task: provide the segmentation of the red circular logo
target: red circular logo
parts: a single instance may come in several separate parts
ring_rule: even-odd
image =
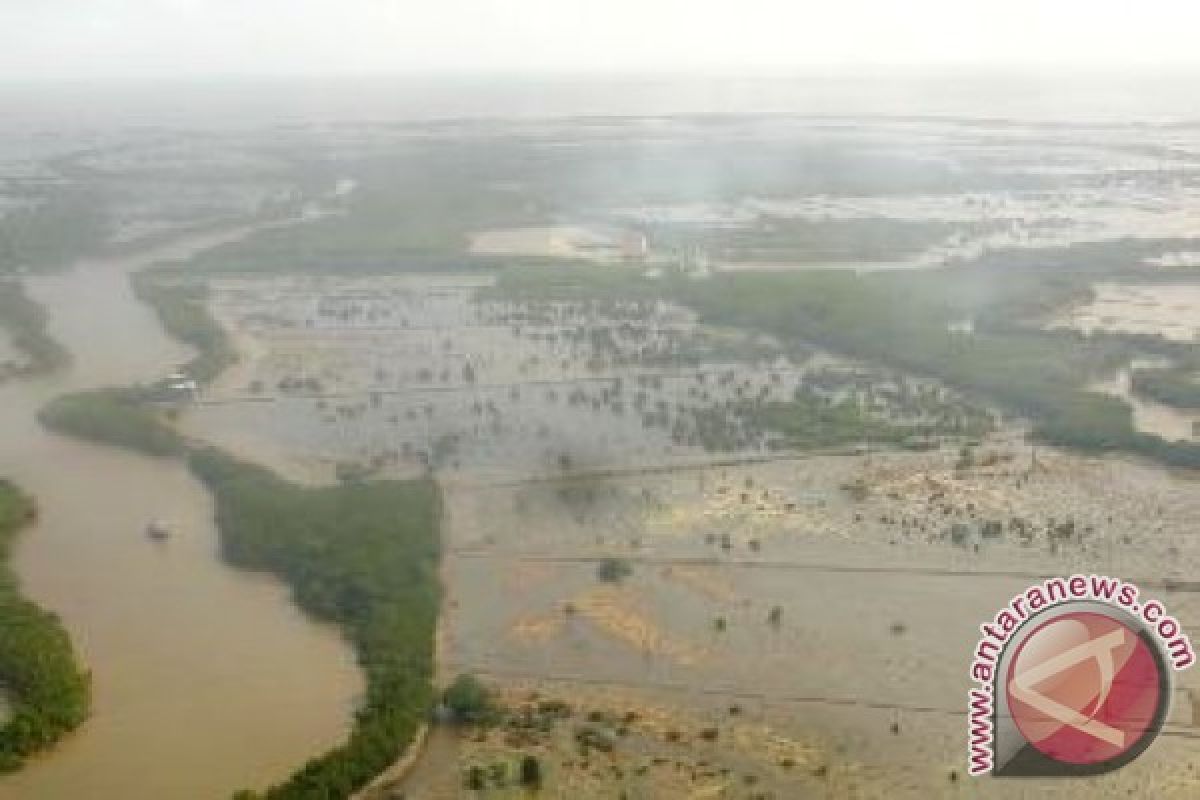
[[[1049,758],[1069,764],[1092,765],[1122,757],[1157,734],[1165,702],[1166,684],[1161,663],[1141,634],[1121,621],[1102,613],[1081,611],[1059,615],[1040,626],[1024,639],[1010,664],[1005,686],[1009,709],[1019,731],[1029,744]]]

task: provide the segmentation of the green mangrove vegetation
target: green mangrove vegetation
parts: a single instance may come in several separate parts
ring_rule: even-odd
[[[21,363],[0,363],[0,380],[7,376],[22,377],[48,372],[59,368],[70,362],[70,355],[46,331],[48,317],[44,309],[27,295],[21,283],[15,280],[0,279],[0,330],[7,334],[14,348],[25,356],[27,360]]]
[[[239,796],[283,800],[293,798],[344,798],[374,777],[399,756],[431,709],[433,642],[440,593],[438,581],[440,493],[432,480],[381,482],[346,481],[333,487],[307,488],[287,483],[267,470],[238,461],[214,449],[190,449],[139,397],[145,390],[106,389],[58,398],[42,411],[42,420],[51,427],[92,440],[131,447],[154,455],[186,454],[191,470],[215,495],[222,557],[237,567],[272,572],[291,586],[296,603],[317,618],[338,624],[355,648],[367,680],[367,693],[347,742],[309,762],[285,782],[260,794],[248,791]]]
[[[195,348],[198,353],[184,368],[191,377],[201,383],[210,383],[227,367],[236,362],[237,356],[223,328],[212,317],[207,308],[209,290],[205,284],[187,284],[164,281],[155,271],[144,271],[134,275],[133,284],[136,295],[155,310],[164,328],[175,338]]]
[[[432,480],[347,483],[334,487],[306,488],[287,483],[266,470],[236,460],[212,448],[192,451],[188,463],[215,496],[222,554],[232,565],[275,573],[292,587],[296,602],[315,617],[338,624],[355,647],[367,680],[367,691],[348,741],[305,765],[287,781],[260,794],[244,791],[241,796],[282,800],[294,798],[345,798],[391,764],[409,743],[434,702],[432,683],[433,642],[440,592],[437,576],[441,496]]]
[[[1136,430],[1129,405],[1117,398],[1087,390],[1086,384],[1123,366],[1147,350],[1141,337],[1089,336],[1070,331],[1047,331],[1029,323],[1057,307],[1087,297],[1094,274],[1082,270],[1065,274],[1036,269],[1012,270],[1000,275],[993,269],[961,267],[943,270],[857,273],[843,270],[720,273],[701,280],[675,272],[655,281],[636,273],[599,267],[562,267],[552,275],[538,268],[514,268],[502,272],[498,292],[515,299],[577,299],[658,298],[679,302],[697,311],[702,322],[769,333],[786,343],[798,341],[936,379],[953,388],[988,400],[1034,420],[1034,435],[1048,443],[1100,452],[1118,450],[1139,454],[1173,466],[1200,467],[1200,445],[1165,440]],[[787,424],[775,410],[768,421]]]
[[[83,722],[88,713],[90,692],[89,677],[79,667],[68,636],[55,615],[41,609],[21,595],[16,578],[7,565],[13,543],[20,529],[36,517],[36,509],[33,502],[8,481],[0,480],[0,681],[9,710],[0,716],[0,773],[18,769],[27,757],[49,747]]]
[[[347,741],[304,765],[286,781],[259,794],[249,789],[238,794],[244,798],[343,798],[360,788],[399,757],[432,707],[433,642],[440,592],[438,581],[440,494],[432,480],[369,483],[351,478],[326,489],[293,486],[267,470],[235,460],[217,450],[190,447],[169,423],[170,408],[157,387],[101,388],[59,397],[43,408],[38,417],[49,428],[93,441],[128,447],[154,456],[185,455],[191,469],[215,496],[222,557],[234,566],[274,573],[290,585],[297,605],[316,617],[339,625],[356,650],[367,681],[367,691]],[[161,286],[142,279],[137,290],[158,310],[168,331],[198,348],[192,374],[209,380],[216,375],[228,345],[204,306],[203,297],[191,286]]]
[[[155,402],[154,390],[138,387],[126,388],[103,388],[72,393],[55,398],[40,410],[38,420],[49,429],[99,443],[123,446],[154,456],[166,456],[180,454],[184,449],[184,439],[162,418],[170,411],[160,408]]]

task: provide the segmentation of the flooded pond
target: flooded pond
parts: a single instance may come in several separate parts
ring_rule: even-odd
[[[344,737],[362,683],[351,651],[334,629],[312,623],[291,603],[286,588],[268,577],[231,570],[218,559],[212,500],[181,463],[77,441],[43,431],[34,418],[42,404],[63,392],[156,379],[189,354],[165,335],[153,314],[132,296],[127,273],[159,260],[184,256],[223,240],[210,234],[128,259],[84,262],[63,275],[29,278],[28,290],[51,314],[50,332],[74,354],[75,364],[59,376],[0,385],[0,470],[37,498],[42,516],[21,538],[13,563],[29,597],[60,615],[93,679],[93,714],[77,732],[20,772],[0,779],[0,798],[118,797],[127,800],[222,797],[241,787],[260,787],[279,779]],[[168,542],[151,542],[144,534],[149,519],[169,522],[173,534]]]

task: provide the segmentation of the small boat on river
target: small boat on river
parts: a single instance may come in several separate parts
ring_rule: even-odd
[[[146,533],[147,537],[155,541],[165,541],[170,537],[171,531],[168,525],[164,522],[160,520],[153,520],[146,527]]]

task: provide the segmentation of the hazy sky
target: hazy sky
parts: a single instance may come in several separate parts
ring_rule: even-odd
[[[1200,2],[1193,0],[676,0],[65,0],[0,0],[0,79],[174,76],[509,71],[773,71],[854,66],[975,64],[1017,66],[1200,66]]]

